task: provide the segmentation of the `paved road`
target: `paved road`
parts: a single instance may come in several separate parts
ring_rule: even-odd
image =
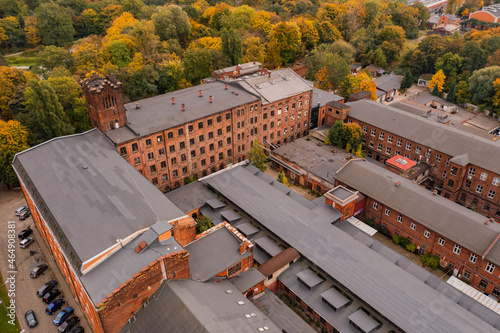
[[[63,298],[66,302],[66,306],[71,306],[75,309],[75,313],[81,320],[80,324],[85,328],[85,332],[91,332],[90,327],[82,313],[79,304],[74,298],[69,286],[64,279],[53,258],[49,250],[46,246],[31,217],[24,221],[20,221],[13,213],[17,208],[26,204],[23,195],[21,191],[6,191],[0,188],[0,270],[5,281],[11,274],[15,277],[16,301],[16,313],[22,330],[27,330],[24,332],[38,332],[42,333],[57,332],[56,328],[52,323],[53,316],[49,316],[45,314],[46,305],[36,296],[36,292],[41,285],[50,280],[54,279],[58,281],[58,289],[62,291]],[[17,273],[9,274],[9,264],[7,260],[7,232],[9,221],[14,221],[16,233],[16,261]],[[34,237],[36,241],[27,249],[20,249],[18,243],[17,234],[29,225],[34,231]],[[50,269],[36,279],[29,278],[29,270],[37,261],[42,262],[46,261],[49,265]],[[38,326],[32,329],[28,327],[24,318],[24,313],[29,310],[33,310],[35,313],[39,322]],[[37,253],[30,257],[30,250],[35,251]]]

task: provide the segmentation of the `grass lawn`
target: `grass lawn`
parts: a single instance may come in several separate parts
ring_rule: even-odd
[[[11,319],[7,316],[6,307],[10,305],[9,300],[5,286],[4,281],[0,274],[0,298],[3,304],[0,304],[0,332],[5,333],[18,333],[20,330],[19,325],[16,318],[15,325],[11,325],[8,321]]]
[[[10,66],[30,66],[34,65],[36,54],[39,52],[36,50],[32,50],[30,51],[26,51],[19,55],[12,56],[6,57],[5,58],[9,65]]]

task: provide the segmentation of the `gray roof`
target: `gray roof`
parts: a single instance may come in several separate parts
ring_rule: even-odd
[[[349,116],[377,127],[383,130],[408,139],[422,145],[449,155],[454,156],[460,155],[468,153],[471,164],[478,166],[490,171],[500,174],[500,147],[497,142],[478,137],[446,125],[441,124],[430,121],[422,117],[412,115],[389,106],[367,100],[362,100],[354,102],[350,102],[351,108]]]
[[[379,89],[385,92],[389,92],[396,89],[396,90],[400,89],[401,85],[403,81],[403,77],[396,75],[383,75],[379,77],[374,79],[376,84],[377,89]]]
[[[352,314],[348,317],[350,321],[351,321],[359,327],[362,331],[367,333],[372,332],[376,329],[378,325],[381,325],[371,317],[365,313],[362,309],[359,309],[359,310]]]
[[[355,194],[355,193],[343,187],[337,187],[327,192],[330,194],[339,199],[343,201],[349,198]]]
[[[225,83],[220,81],[213,82],[188,88],[129,103],[125,105],[126,109],[127,125],[136,135],[127,137],[122,134],[127,129],[113,129],[105,133],[115,144],[132,139],[139,136],[144,136],[170,128],[210,116],[220,112],[253,102],[257,102],[259,97],[243,89],[236,84],[228,83],[228,90],[225,90]],[[171,97],[175,97],[175,105],[172,105]],[[185,104],[185,111],[181,111],[181,104]],[[213,102],[209,103],[209,96],[213,96]],[[202,90],[203,97],[199,97],[199,90]],[[139,109],[136,109],[136,103],[139,103]],[[117,132],[116,136],[113,132]]]
[[[277,255],[283,251],[277,244],[268,237],[263,237],[258,239],[254,240],[254,243],[261,249],[266,253],[272,257],[276,256]]]
[[[456,106],[456,104],[449,102],[444,99],[437,96],[435,96],[429,93],[424,91],[412,96],[412,101],[422,105],[425,105],[430,102],[435,101],[445,106],[447,106],[451,107]]]
[[[64,234],[80,259],[84,262],[115,244],[117,239],[124,239],[139,230],[150,226],[160,220],[168,221],[185,215],[153,185],[116,152],[112,144],[95,128],[85,133],[53,139],[16,155],[13,164],[20,162]],[[26,177],[20,176],[24,183]],[[39,210],[43,216],[43,210]]]
[[[184,212],[187,213],[204,205],[208,201],[212,199],[217,199],[217,194],[216,194],[205,187],[201,182],[196,181],[185,185],[184,185],[172,191],[165,193],[165,196],[170,200],[180,209]],[[193,195],[194,192],[197,195]]]
[[[259,62],[255,61],[237,65],[240,67],[240,75],[244,75],[248,73],[252,73],[259,70],[259,68],[262,64]],[[232,73],[237,70],[237,66],[229,66],[231,67],[221,68],[223,69],[214,70],[214,72],[218,75],[228,73]]]
[[[438,195],[434,195],[429,191],[405,178],[391,172],[386,169],[376,166],[366,161],[352,161],[339,172],[336,177],[340,182],[358,190],[367,196],[391,208],[477,254],[481,256],[500,233],[500,225],[496,223],[484,224],[487,218]],[[488,259],[500,265],[500,257],[491,257],[491,251]],[[394,185],[399,182],[399,186]]]
[[[460,306],[385,259],[370,249],[352,241],[351,237],[331,224],[337,215],[324,212],[319,216],[270,186],[243,166],[239,166],[204,180],[204,182],[236,205],[247,214],[251,216],[276,235],[332,277],[404,331],[415,332],[425,327],[425,332],[495,332],[495,329]],[[414,309],[426,309],[435,302],[439,302],[445,310],[438,313],[430,311],[420,312]],[[318,232],[318,226],[326,229]],[[326,207],[333,213],[333,207]]]
[[[189,261],[191,274],[191,278],[198,281],[206,281],[230,267],[251,255],[251,251],[247,251],[243,254],[240,254],[239,249],[240,242],[233,233],[226,228],[223,227],[204,236],[185,246],[185,248],[189,253]]]
[[[206,203],[208,206],[214,210],[225,207],[227,205],[217,199],[211,199],[206,202]]]
[[[312,271],[310,268],[308,268],[296,274],[297,278],[303,283],[310,289],[325,281],[325,279],[320,277],[319,277],[317,273]]]
[[[352,300],[348,298],[334,288],[333,287],[329,289],[320,294],[320,295],[324,301],[325,301],[337,310],[349,304]]]
[[[223,218],[224,219],[228,222],[230,223],[238,220],[242,218],[242,217],[233,210],[225,210],[220,213]]]
[[[119,330],[120,333],[142,333],[149,332],[154,333],[158,332],[179,333],[199,333],[259,332],[258,329],[265,326],[269,328],[266,332],[278,333],[282,331],[235,288],[229,281],[225,280],[218,282],[212,281],[201,283],[190,280],[170,280],[159,287],[154,296],[149,299],[149,304],[134,314],[134,319]],[[226,290],[232,290],[232,293],[227,293]],[[243,302],[242,306],[237,304]],[[251,315],[248,319],[246,315]]]
[[[247,238],[259,232],[260,230],[252,225],[251,223],[245,223],[237,226],[237,229]]]
[[[271,78],[267,75],[245,78],[243,78],[236,80],[241,87],[251,93],[262,97],[262,104],[267,104],[295,95],[297,95],[314,89],[292,70],[288,68],[284,68],[272,71],[271,72]]]
[[[249,289],[254,287],[265,280],[266,277],[262,274],[261,274],[256,268],[252,267],[245,271],[230,279],[231,283],[242,293],[246,293]]]
[[[312,103],[311,107],[321,107],[325,106],[328,102],[333,102],[331,101],[338,102],[344,100],[344,98],[340,96],[333,94],[317,88],[314,88],[313,91]]]

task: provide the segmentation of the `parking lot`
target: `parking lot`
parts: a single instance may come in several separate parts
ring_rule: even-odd
[[[57,297],[65,300],[64,307],[69,306],[73,307],[75,311],[74,315],[78,316],[81,320],[79,325],[83,326],[86,332],[92,332],[88,323],[82,313],[79,304],[75,299],[69,287],[64,279],[53,258],[35,226],[32,216],[22,222],[14,213],[16,209],[26,204],[21,191],[6,191],[2,188],[0,192],[0,270],[5,281],[10,277],[15,281],[15,296],[16,314],[22,331],[29,332],[57,332],[57,327],[52,324],[55,315],[48,316],[45,312],[46,304],[36,296],[36,291],[45,283],[52,279],[58,281],[57,289],[61,290],[61,295]],[[7,254],[8,244],[8,231],[9,221],[14,221],[16,238],[15,259],[14,271],[9,263]],[[25,249],[20,249],[17,235],[29,225],[33,231],[32,236],[36,241]],[[47,263],[50,268],[36,279],[30,278],[29,273],[31,268],[40,263]],[[27,324],[24,315],[27,310],[33,310],[39,323],[37,327],[30,329]]]

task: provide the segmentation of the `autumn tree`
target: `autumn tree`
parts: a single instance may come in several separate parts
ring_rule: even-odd
[[[155,30],[153,22],[149,21],[141,20],[135,24],[131,34],[135,43],[135,50],[141,53],[146,61],[151,60],[156,60],[157,53],[157,48],[159,41],[159,37],[155,35],[154,30]]]
[[[459,81],[456,85],[455,89],[456,101],[459,103],[465,103],[469,101],[469,95],[470,97],[468,83],[465,81]]]
[[[194,84],[199,84],[202,78],[211,77],[211,72],[212,56],[209,50],[205,49],[192,48],[187,50],[184,55],[184,65],[186,72],[186,79]]]
[[[405,32],[401,27],[392,25],[393,26],[387,26],[381,29],[378,34],[377,40],[383,52],[386,57],[388,63],[392,62],[398,58],[403,48],[405,41]]]
[[[243,45],[243,62],[247,62],[256,61],[262,63],[264,63],[266,55],[264,43],[262,41],[259,37],[249,37],[244,40]]]
[[[27,141],[28,135],[27,129],[17,121],[13,120],[6,121],[0,120],[0,181],[6,184],[12,184],[18,181],[15,173],[11,166],[14,156],[18,153],[29,148]]]
[[[29,83],[25,91],[25,105],[27,113],[18,116],[19,121],[28,128],[29,135],[28,140],[29,145],[33,146],[56,137],[75,133],[74,129],[70,123],[55,92],[50,83],[43,81],[39,82],[33,78]]]
[[[345,124],[338,120],[331,128],[328,132],[328,139],[330,143],[340,148],[345,149],[349,152],[355,154],[356,156],[363,157],[364,154],[362,150],[363,132],[360,126],[354,123]]]
[[[69,51],[61,47],[53,46],[47,46],[40,51],[37,55],[35,59],[35,63],[32,69],[33,72],[41,75],[45,78],[57,67],[62,66],[69,69],[72,65],[73,59]]]
[[[132,60],[132,53],[125,42],[121,40],[114,40],[106,45],[107,52],[109,55],[109,59],[111,63],[119,68],[125,67],[129,65]]]
[[[14,68],[2,66],[0,69],[0,113],[1,119],[6,120],[12,119],[12,111],[10,107],[11,100],[15,97],[15,95],[19,90],[23,90],[29,80],[36,77],[32,73]]]
[[[438,70],[433,76],[430,82],[429,83],[429,88],[430,90],[434,90],[434,87],[437,87],[437,89],[440,93],[443,91],[443,87],[445,82],[446,77],[443,71],[444,70]]]
[[[227,55],[228,55],[231,60],[232,65],[236,65],[241,63],[242,57],[242,44],[241,39],[234,29],[227,30],[223,29],[221,38],[222,40],[222,52]]]
[[[283,171],[282,171],[278,173],[278,178],[277,180],[281,183],[286,186],[290,186],[288,185],[288,181],[286,175]]]
[[[185,78],[185,72],[183,64],[180,60],[169,60],[161,63],[158,70],[159,74],[158,85],[158,92],[161,94],[168,92],[174,91],[189,87],[191,85]]]
[[[484,67],[486,63],[487,58],[487,54],[480,46],[480,44],[475,41],[466,42],[462,51],[460,55],[463,59],[462,66],[463,70],[466,70],[472,73],[475,71]]]
[[[64,8],[54,3],[49,2],[41,5],[36,9],[34,14],[37,19],[37,23],[36,26],[42,39],[42,44],[47,45],[59,45],[71,43],[73,39],[74,30],[71,15],[67,14]]]
[[[178,39],[183,44],[187,44],[187,38],[191,33],[191,25],[186,12],[182,11],[182,8],[176,5],[170,5],[167,7],[161,9],[158,13],[153,14],[152,19],[154,23],[155,33],[159,36],[161,41],[172,39]]]
[[[85,34],[86,36],[91,35],[99,35],[103,33],[103,27],[100,22],[101,18],[100,16],[94,9],[90,8],[83,11],[81,15],[85,28]]]
[[[496,78],[493,82],[494,95],[493,96],[491,99],[492,104],[497,108],[500,106],[500,78]]]
[[[353,75],[351,74],[347,76],[345,80],[341,83],[339,92],[341,96],[348,100],[349,96],[357,92],[362,91],[366,91],[370,92],[372,100],[376,100],[376,85],[374,80],[367,72],[362,72],[357,75]]]
[[[264,152],[263,148],[260,142],[256,139],[253,143],[251,150],[249,152],[249,159],[252,164],[256,167],[262,171],[265,171],[267,168],[266,164],[267,162],[267,157]]]
[[[320,69],[316,73],[315,78],[315,82],[318,88],[325,90],[334,91],[338,89],[340,85],[345,79],[350,72],[350,68],[346,61],[336,53],[334,54],[329,53],[324,56],[322,60]]]
[[[102,46],[102,41],[100,37],[93,35],[86,38],[79,43],[78,44],[72,55],[76,69],[85,72],[89,72],[101,68],[107,61],[108,56],[106,48]]]
[[[490,99],[494,93],[493,83],[496,79],[500,77],[500,66],[492,66],[475,71],[472,75],[469,80],[469,92],[472,99],[473,103],[477,104],[481,104]]]
[[[33,47],[38,45],[41,41],[41,38],[38,31],[37,26],[36,28],[37,23],[37,19],[33,16],[30,16],[25,18],[25,25],[24,29],[26,41],[26,43],[29,47]]]
[[[301,38],[300,30],[295,23],[281,22],[274,26],[269,33],[268,38],[268,52],[267,54],[269,61],[278,67],[286,64],[293,59],[294,53],[299,49]]]
[[[0,25],[5,33],[8,39],[8,46],[12,48],[18,48],[24,46],[26,44],[24,31],[20,24],[19,20],[16,18],[11,16],[1,19],[0,20]]]
[[[486,66],[500,66],[500,50],[497,50],[491,55],[487,58],[487,61]]]

